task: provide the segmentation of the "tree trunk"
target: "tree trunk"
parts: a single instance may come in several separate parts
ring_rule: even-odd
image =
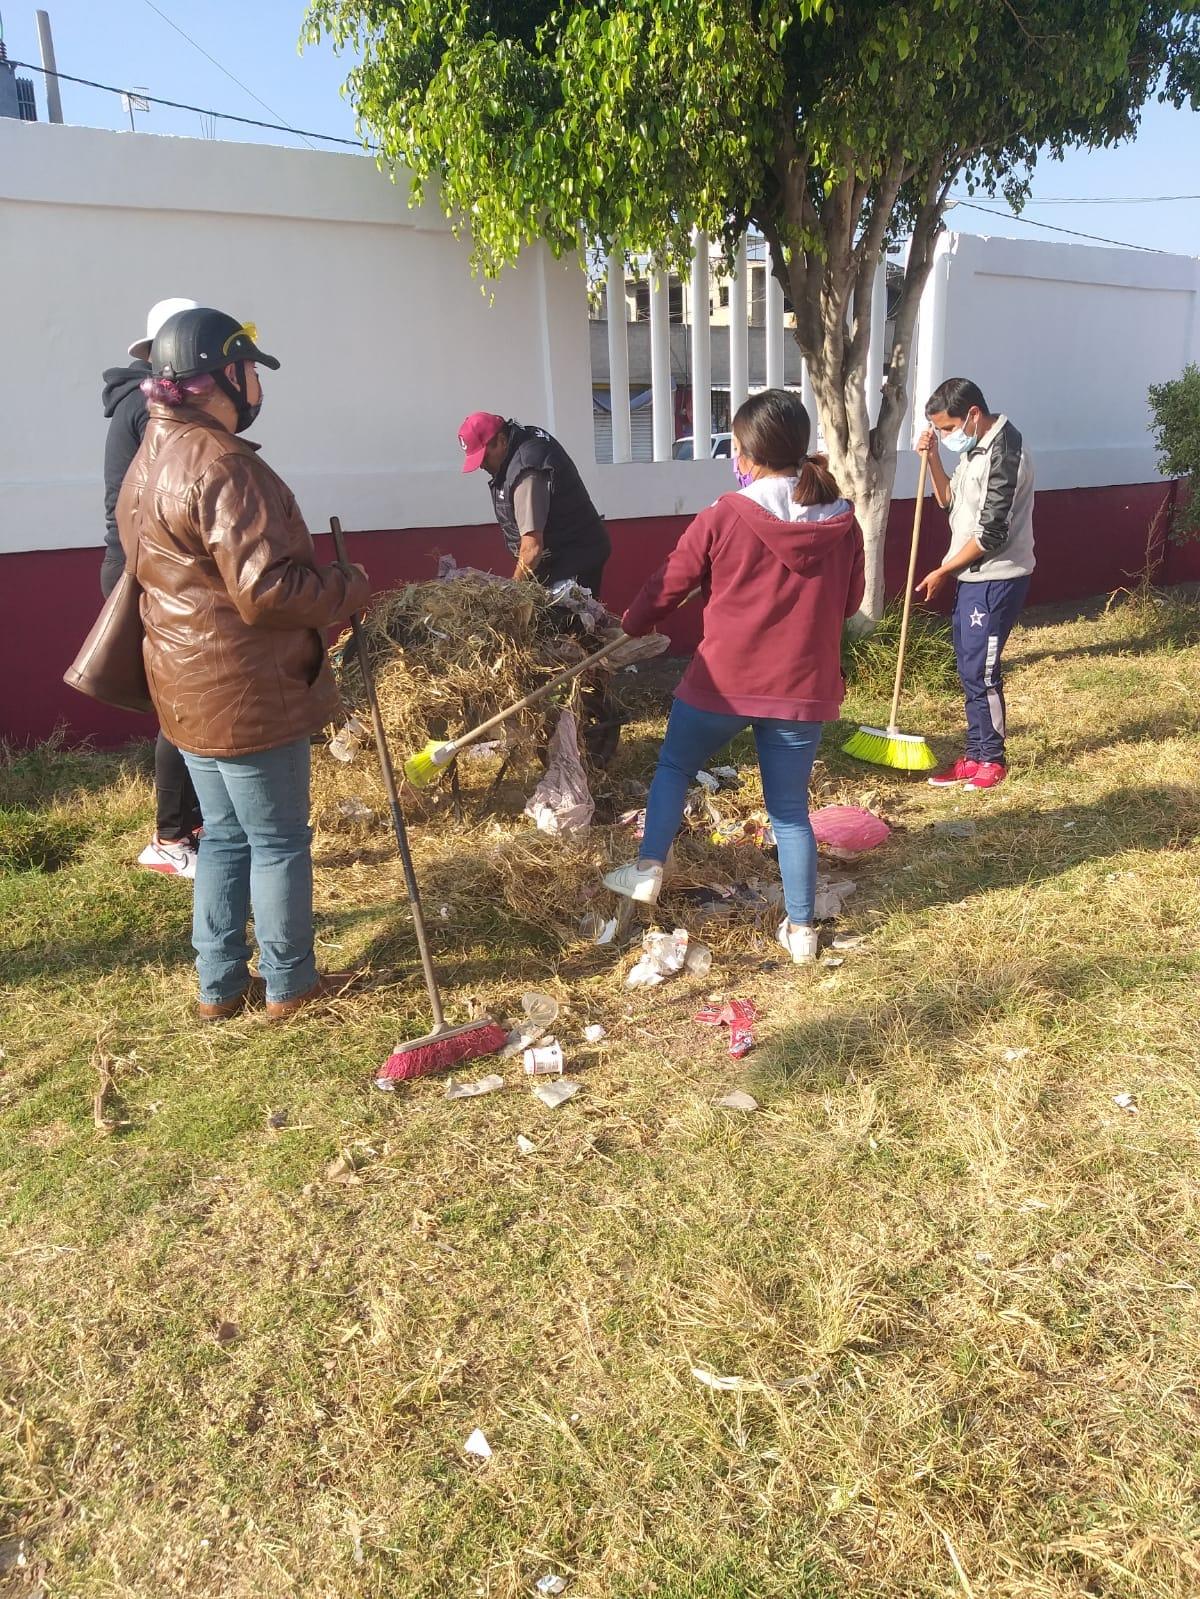
[[[853,502],[864,539],[866,586],[863,604],[851,625],[866,633],[881,619],[884,603],[884,545],[896,470],[900,429],[907,409],[911,351],[919,302],[930,271],[949,181],[959,163],[938,159],[923,178],[923,200],[915,215],[888,368],[876,425],[870,426],[866,392],[872,286],[876,268],[884,256],[885,235],[904,174],[898,165],[869,197],[848,178],[834,194],[818,225],[826,246],[821,256],[796,248],[786,252],[780,233],[764,227],[771,245],[774,271],[787,288],[796,312],[796,339],[808,365],[830,467],[845,496]],[[783,176],[792,182],[788,219],[798,238],[800,227],[817,221],[796,174],[803,164],[787,149]],[[861,228],[865,198],[872,200],[868,220]]]
[[[863,535],[866,584],[863,602],[851,625],[855,632],[867,632],[880,620],[884,606],[884,561],[885,539],[892,498],[896,465],[896,453],[894,448],[886,459],[878,460],[872,456],[851,458],[846,464],[839,479],[847,496],[855,505],[857,518]]]

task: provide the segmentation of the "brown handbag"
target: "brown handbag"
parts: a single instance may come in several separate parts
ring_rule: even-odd
[[[68,685],[101,702],[131,711],[148,712],[153,710],[144,666],[143,645],[144,632],[140,610],[141,587],[127,566],[105,602],[81,649],[63,677]]]
[[[119,580],[105,602],[98,617],[63,679],[72,688],[104,703],[135,712],[154,712],[145,671],[143,647],[144,633],[140,609],[142,589],[136,578],[136,557],[139,549],[135,544],[135,571],[131,575],[128,560]],[[139,505],[139,522],[145,506],[152,505],[168,452],[161,451]]]

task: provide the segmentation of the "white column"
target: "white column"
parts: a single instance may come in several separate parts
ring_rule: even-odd
[[[884,370],[887,312],[886,266],[882,259],[877,266],[873,281],[870,311],[870,336],[866,374],[866,396],[869,421],[873,427],[879,415]]]
[[[915,448],[917,429],[915,418],[920,416],[922,428],[926,397],[946,378],[945,360],[949,265],[952,258],[953,234],[943,233],[935,243],[933,262],[922,293],[912,347],[916,358],[910,363],[910,380],[908,384],[908,410],[898,443],[901,450]]]
[[[628,344],[625,287],[625,268],[624,251],[614,248],[608,253],[606,299],[613,459],[614,463],[630,462],[632,458],[630,402],[628,368]]]
[[[665,271],[655,267],[651,274],[650,313],[652,411],[653,421],[653,460],[658,461],[671,460],[674,437],[674,424],[670,365],[669,278]]]
[[[747,298],[747,243],[744,235],[738,245],[735,262],[735,274],[730,287],[729,324],[729,360],[730,412],[731,418],[746,400],[749,388],[749,368]]]
[[[712,426],[709,243],[707,235],[697,229],[693,237],[692,274],[692,374],[693,459],[710,459]]]
[[[771,254],[768,248],[766,259],[766,296],[765,319],[766,359],[766,387],[771,388],[784,387],[784,294],[782,285],[773,272]]]

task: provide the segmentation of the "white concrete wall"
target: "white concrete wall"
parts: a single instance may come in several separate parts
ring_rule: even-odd
[[[727,461],[595,466],[586,288],[582,271],[538,248],[485,295],[436,205],[409,209],[404,184],[393,185],[364,157],[0,120],[0,282],[4,304],[7,406],[0,434],[0,552],[100,545],[102,535],[100,372],[124,359],[152,301],[186,294],[258,323],[263,346],[284,362],[279,374],[265,373],[266,404],[254,435],[295,491],[314,530],[336,512],[348,528],[439,527],[490,520],[485,479],[461,474],[457,429],[465,412],[484,407],[550,427],[575,457],[602,512],[612,519],[691,512],[708,503],[731,482]],[[947,234],[922,312],[914,393],[918,417],[929,389],[948,374],[976,377],[994,405],[1008,410],[1038,456],[1039,487],[1150,481],[1156,475],[1147,426],[1145,388],[1200,356],[1200,265],[1188,259]],[[896,493],[913,493],[914,457],[902,454]]]
[[[283,362],[280,373],[263,372],[266,403],[253,435],[296,493],[311,528],[322,529],[335,512],[348,528],[436,527],[488,522],[492,512],[483,474],[463,476],[456,430],[467,411],[484,408],[550,427],[581,465],[601,510],[610,517],[668,514],[704,505],[729,483],[726,462],[615,469],[594,466],[586,286],[581,270],[536,249],[485,294],[436,205],[410,210],[404,184],[393,185],[364,157],[0,120],[0,282],[3,288],[8,402],[0,435],[0,552],[99,545],[103,540],[101,370],[126,362],[125,346],[142,333],[148,305],[165,296],[186,295],[257,322],[263,347]]]
[[[977,380],[994,412],[1007,411],[1034,453],[1038,488],[1052,489],[1153,481],[1158,477],[1146,395],[1150,384],[1175,378],[1189,360],[1200,360],[1200,262],[1190,258],[1118,249],[947,233],[941,238],[919,321],[914,389],[916,426],[920,428],[925,398],[944,377],[959,376]]]

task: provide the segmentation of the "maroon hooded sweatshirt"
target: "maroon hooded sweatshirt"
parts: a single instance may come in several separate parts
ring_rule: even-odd
[[[699,585],[704,605],[702,641],[676,690],[677,697],[696,709],[724,714],[812,722],[837,719],[844,693],[840,654],[843,623],[860,605],[864,591],[863,540],[851,506],[845,501],[829,507],[788,507],[792,520],[782,520],[744,494],[731,491],[701,513],[687,527],[671,555],[645,585],[623,617],[623,627],[632,637],[647,634]]]

